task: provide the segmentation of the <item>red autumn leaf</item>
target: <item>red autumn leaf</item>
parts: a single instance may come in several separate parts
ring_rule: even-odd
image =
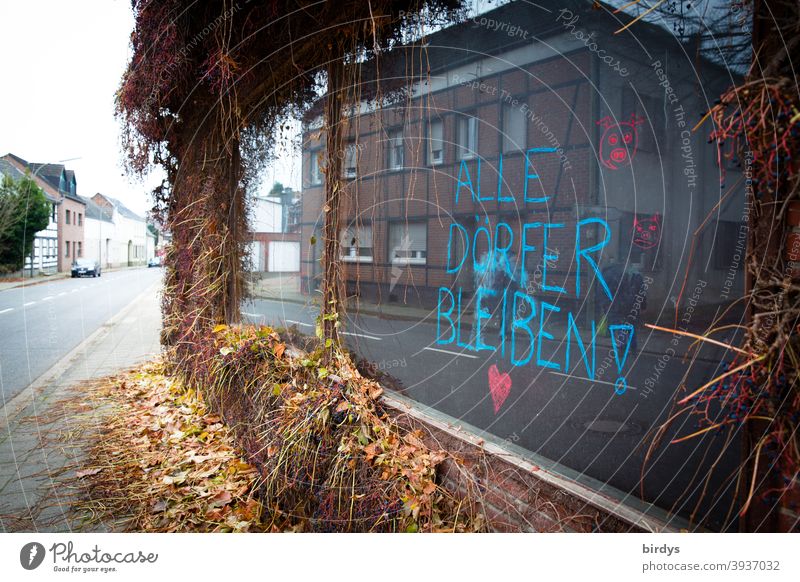
[[[215,507],[223,507],[228,504],[232,501],[232,496],[230,492],[226,490],[221,490],[215,495],[211,498],[210,506]]]

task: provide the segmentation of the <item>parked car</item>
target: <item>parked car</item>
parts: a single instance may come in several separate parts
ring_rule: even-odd
[[[162,264],[162,260],[160,256],[154,256],[148,260],[148,265],[147,263],[148,268],[153,267],[160,267]]]
[[[99,262],[92,259],[78,259],[72,263],[71,274],[72,278],[86,276],[97,277],[101,277],[101,268]]]

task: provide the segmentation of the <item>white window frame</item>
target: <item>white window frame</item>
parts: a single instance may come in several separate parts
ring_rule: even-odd
[[[310,153],[309,161],[310,167],[309,177],[311,185],[316,186],[322,184],[322,176],[320,162],[320,156],[321,150],[315,150]]]
[[[444,125],[442,119],[434,119],[428,121],[428,164],[431,166],[436,166],[444,163]],[[434,137],[434,127],[439,127],[438,132],[439,134],[438,139]],[[438,142],[439,148],[435,150],[434,145]],[[438,158],[434,156],[434,152],[438,152],[439,154]]]
[[[424,221],[412,221],[408,222],[391,222],[389,227],[390,233],[390,263],[398,265],[425,265],[427,261],[427,223]],[[406,250],[410,253],[410,256],[399,257],[395,256],[398,247],[393,245],[391,241],[392,237],[392,231],[398,228],[404,229],[401,241],[406,240],[410,235],[409,231],[412,224],[422,228],[421,239],[425,249]]]
[[[357,144],[353,143],[348,143],[345,148],[345,154],[343,172],[343,177],[349,179],[353,179],[357,177],[358,171],[358,166],[359,148]]]
[[[374,248],[371,224],[363,224],[365,225],[351,226],[343,229],[340,234],[340,258],[343,262],[364,263],[369,263],[373,261],[374,252]],[[367,239],[370,245],[360,246],[358,243]],[[361,248],[369,248],[369,254],[361,254]],[[356,241],[356,245],[348,244],[354,237]]]
[[[478,127],[478,119],[471,115],[463,114],[458,117],[457,136],[459,159],[462,160],[473,159],[477,157]]]
[[[388,141],[388,154],[389,170],[403,170],[405,161],[404,137],[402,129],[390,131]]]

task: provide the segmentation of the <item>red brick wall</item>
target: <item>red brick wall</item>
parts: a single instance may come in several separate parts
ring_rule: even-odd
[[[64,272],[70,271],[73,260],[80,258],[78,248],[82,251],[81,256],[85,255],[84,238],[85,205],[69,198],[63,197],[58,212],[58,239],[59,243],[58,262],[58,270]],[[70,215],[70,224],[66,222],[67,210]],[[69,244],[69,255],[66,254],[68,240]],[[78,218],[80,214],[80,225]]]
[[[447,249],[450,224],[454,219],[468,228],[474,228],[474,214],[489,215],[492,229],[499,219],[511,225],[517,242],[521,223],[536,220],[544,222],[575,221],[575,205],[591,203],[594,197],[590,187],[592,169],[590,136],[584,128],[591,128],[590,84],[582,69],[590,69],[587,54],[570,55],[576,66],[563,67],[563,56],[529,65],[525,70],[513,70],[482,79],[486,91],[459,85],[409,101],[404,107],[387,108],[378,113],[366,114],[349,124],[349,139],[360,145],[358,179],[349,182],[342,210],[342,223],[370,224],[373,232],[373,262],[345,265],[345,275],[352,291],[373,294],[390,281],[395,286],[413,285],[419,297],[434,298],[438,286],[471,285],[471,274],[466,266],[459,274],[446,274]],[[514,195],[517,202],[473,202],[465,189],[455,205],[456,183],[460,165],[456,145],[457,113],[467,113],[479,117],[478,152],[481,159],[481,180],[477,178],[477,159],[467,162],[476,190],[479,186],[484,197],[497,191],[499,157],[502,143],[502,100],[508,94],[527,104],[533,114],[546,111],[546,129],[530,120],[527,124],[527,147],[551,147],[553,136],[566,151],[569,163],[567,170],[557,154],[541,154],[534,160],[541,182],[531,181],[529,185],[552,197],[549,205],[524,203],[525,158],[522,152],[504,154],[502,196]],[[310,184],[310,151],[323,147],[322,132],[313,129],[304,135],[301,270],[305,286],[319,271],[319,260],[309,245],[312,235],[320,236],[322,187]],[[402,272],[388,260],[389,221],[407,219],[427,222],[427,265],[402,267]],[[445,163],[431,170],[426,158],[427,119],[442,119],[445,145]],[[388,170],[386,133],[402,126],[405,136],[405,170]],[[574,230],[554,231],[549,245],[564,250],[574,243]],[[549,276],[557,280],[557,268]]]

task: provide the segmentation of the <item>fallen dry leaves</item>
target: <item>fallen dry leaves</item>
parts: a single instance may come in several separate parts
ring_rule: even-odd
[[[154,363],[94,386],[95,395],[110,405],[110,411],[99,435],[90,436],[87,462],[74,473],[73,480],[79,491],[76,509],[90,523],[114,523],[116,529],[150,532],[252,531],[260,529],[261,505],[255,496],[258,473],[252,466],[243,460],[230,432],[218,416],[209,412],[201,396],[193,390],[187,390],[165,375],[160,364]]]

